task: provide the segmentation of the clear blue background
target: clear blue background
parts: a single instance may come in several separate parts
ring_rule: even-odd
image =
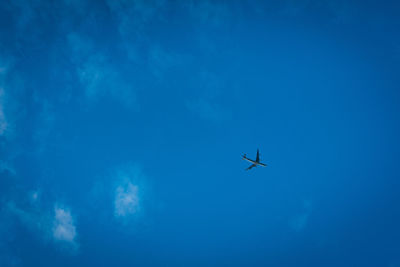
[[[0,3],[0,125],[4,125],[0,139],[0,266],[400,266],[400,171],[398,162],[400,158],[400,87],[400,5],[390,1],[58,1],[6,1]],[[124,216],[116,216],[115,200],[117,190],[125,178],[138,188],[139,209]],[[71,214],[76,232],[73,242],[56,240],[52,235],[55,207],[61,206]],[[248,164],[240,159],[243,152],[254,159],[258,147],[266,167],[244,171]]]

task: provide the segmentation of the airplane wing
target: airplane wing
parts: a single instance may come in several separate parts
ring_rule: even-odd
[[[246,170],[250,170],[252,168],[256,166],[256,164],[253,164],[249,166]]]
[[[256,162],[259,162],[259,150],[257,148],[257,151]]]

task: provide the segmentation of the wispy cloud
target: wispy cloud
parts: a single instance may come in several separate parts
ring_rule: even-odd
[[[291,227],[294,231],[299,232],[305,228],[307,224],[309,217],[309,213],[307,212],[305,212],[296,216],[291,219],[290,224]]]
[[[120,45],[125,51],[129,60],[134,64],[138,64],[142,69],[145,61],[148,56],[149,52],[150,37],[148,33],[153,24],[157,23],[160,25],[164,25],[166,21],[163,10],[166,5],[167,1],[163,0],[137,0],[133,1],[125,0],[106,0],[106,3],[112,15],[117,23],[117,27],[121,40]]]
[[[312,209],[312,202],[308,200],[305,200],[303,203],[302,212],[301,212],[295,216],[292,217],[289,221],[289,225],[293,231],[298,232],[302,231],[307,226]]]
[[[32,203],[35,203],[39,201],[40,197],[40,191],[38,190],[34,191],[33,190],[30,194],[30,199]]]
[[[35,235],[45,242],[53,241],[69,251],[76,252],[79,246],[77,240],[77,232],[74,219],[69,209],[57,204],[55,204],[53,212],[37,204],[38,198],[38,192],[36,191],[30,194],[31,202],[32,206],[18,205],[13,201],[9,201],[6,205],[6,212],[13,215],[16,218],[24,225]]]
[[[185,105],[187,109],[202,119],[216,123],[221,122],[230,118],[231,117],[231,113],[228,109],[221,105],[219,100],[221,99],[222,92],[226,90],[226,86],[223,80],[216,75],[207,71],[202,71],[197,74],[196,81],[193,86],[197,91],[198,96],[185,101]]]
[[[23,85],[22,78],[15,74],[14,67],[14,58],[11,56],[4,56],[0,55],[0,137],[2,136],[8,139],[8,140],[13,139],[15,132],[15,125],[17,116],[23,108],[19,104],[17,100],[22,93],[23,89]]]
[[[155,77],[163,82],[166,80],[162,79],[169,74],[171,70],[184,66],[187,60],[186,56],[170,51],[168,51],[160,45],[156,45],[151,47],[148,58],[148,65],[149,69]]]
[[[220,122],[224,120],[229,118],[230,116],[229,112],[217,104],[203,98],[202,98],[191,101],[186,101],[186,106],[189,110],[197,115],[202,119],[213,122]]]
[[[0,104],[0,135],[3,135],[7,128],[8,123],[7,123],[4,113],[3,107],[1,103]],[[2,94],[0,90],[0,98],[1,98],[1,94]],[[1,102],[1,99],[0,100]]]
[[[89,39],[77,34],[70,34],[67,38],[73,54],[72,59],[75,64],[78,77],[81,84],[84,89],[87,99],[93,102],[95,102],[102,98],[110,97],[124,105],[125,107],[133,109],[137,108],[136,94],[132,85],[124,79],[124,77],[117,68],[105,54],[101,52],[101,49],[95,49],[93,44]]]
[[[37,107],[37,120],[34,131],[32,135],[33,139],[37,145],[35,153],[39,154],[43,153],[46,149],[46,147],[50,145],[50,137],[55,124],[56,118],[56,113],[53,106],[50,102],[43,98],[35,97],[34,100]]]
[[[10,201],[6,204],[7,212],[13,215],[24,225],[31,231],[42,236],[45,239],[47,239],[46,230],[49,226],[48,215],[40,210],[28,208],[22,208],[17,205],[14,201]]]
[[[16,175],[16,171],[14,167],[8,162],[6,161],[0,160],[0,173],[4,172],[8,172],[10,174],[14,176]]]
[[[8,125],[8,123],[5,114],[5,106],[4,108],[5,102],[5,92],[3,86],[4,86],[4,82],[3,82],[5,74],[6,74],[7,68],[5,65],[0,65],[0,136],[4,134],[6,132]]]
[[[0,266],[21,266],[21,260],[16,254],[14,250],[9,245],[10,241],[12,241],[15,237],[15,230],[11,222],[10,217],[4,212],[0,212],[0,237],[1,235],[0,242]],[[0,200],[0,204],[4,204],[1,202]],[[1,207],[0,211],[2,211]]]
[[[113,15],[117,18],[119,31],[123,38],[127,40],[138,39],[142,39],[145,27],[155,19],[162,19],[160,12],[165,5],[166,5],[167,1],[163,0],[138,0],[134,1],[124,0],[107,0],[106,2]]]
[[[207,0],[203,1],[185,1],[187,9],[194,19],[195,20],[206,25],[210,25],[215,27],[226,26],[230,20],[232,16],[232,10],[230,10],[229,6],[226,2],[218,1]]]

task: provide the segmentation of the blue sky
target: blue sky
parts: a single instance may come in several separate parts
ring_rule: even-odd
[[[390,1],[163,1],[114,0],[94,1],[63,0],[58,1],[19,0],[0,2],[0,266],[383,266],[400,267],[400,171],[398,164],[400,157],[400,74],[400,5]],[[243,152],[254,158],[258,147],[266,167],[244,171],[248,164],[240,159]]]

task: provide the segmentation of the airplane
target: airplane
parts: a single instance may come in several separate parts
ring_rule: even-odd
[[[252,165],[251,165],[245,170],[249,170],[254,167],[261,166],[266,167],[267,165],[263,163],[260,162],[259,155],[259,151],[257,148],[257,154],[256,159],[255,161],[250,159],[246,157],[246,154],[243,155],[242,159],[245,160],[246,160],[252,163]]]

